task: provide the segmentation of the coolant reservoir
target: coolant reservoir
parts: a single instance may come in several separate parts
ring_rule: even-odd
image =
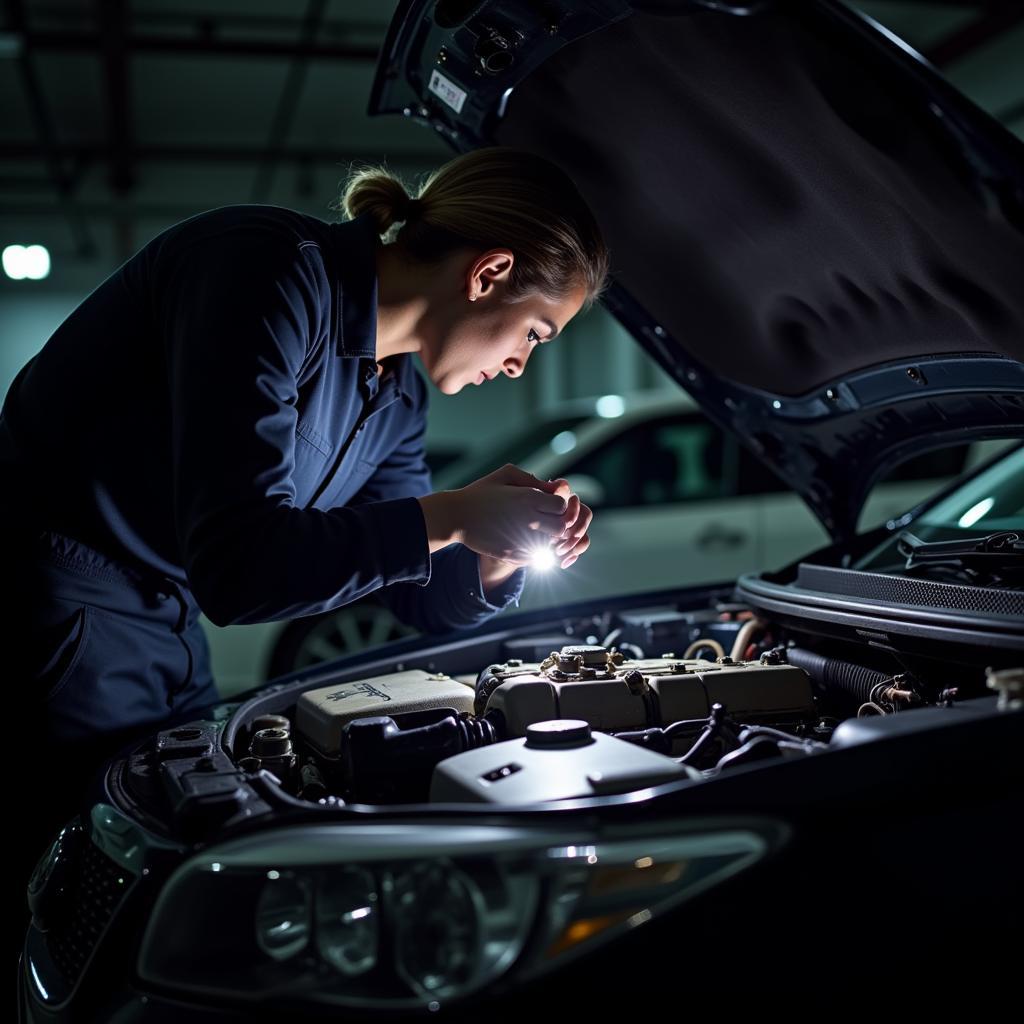
[[[429,798],[435,802],[531,803],[630,792],[675,781],[702,777],[699,772],[676,763],[673,759],[604,734],[592,733],[586,721],[558,720],[532,724],[527,728],[526,737],[472,750],[444,760],[434,768]]]

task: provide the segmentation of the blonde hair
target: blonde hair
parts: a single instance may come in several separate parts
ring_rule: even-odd
[[[351,175],[336,206],[350,218],[371,214],[381,235],[401,246],[413,259],[431,263],[464,246],[511,249],[515,257],[510,275],[508,296],[515,300],[537,291],[552,299],[562,299],[582,284],[585,289],[584,309],[589,307],[605,287],[610,257],[595,219],[570,177],[552,162],[530,153],[505,147],[490,147],[462,154],[433,172],[412,196],[401,179],[382,167],[366,167]]]

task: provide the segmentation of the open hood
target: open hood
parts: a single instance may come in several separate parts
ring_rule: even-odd
[[[919,56],[874,23],[833,0],[730,3],[723,0],[540,2],[532,1],[407,0],[398,7],[379,65],[369,111],[403,113],[433,127],[460,151],[498,143],[540,152],[567,169],[596,213],[612,251],[614,283],[604,304],[718,423],[734,432],[798,492],[838,541],[851,536],[866,494],[877,477],[908,456],[959,440],[1024,434],[1024,144],[960,94]]]

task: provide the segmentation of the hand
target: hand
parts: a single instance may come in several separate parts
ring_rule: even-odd
[[[580,501],[577,495],[571,492],[568,482],[561,478],[548,482],[556,486],[552,493],[563,496],[567,499],[567,506],[562,518],[565,533],[554,548],[555,555],[561,559],[560,566],[563,570],[568,568],[590,547],[590,539],[587,532],[593,517],[593,511]]]
[[[448,493],[452,506],[453,538],[485,557],[513,565],[527,565],[538,547],[545,547],[563,535],[569,508],[568,496],[556,494],[559,482],[543,481],[508,463],[494,472],[458,490]]]

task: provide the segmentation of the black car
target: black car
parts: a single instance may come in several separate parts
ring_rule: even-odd
[[[464,150],[497,142],[539,151],[566,167],[598,214],[615,258],[608,308],[704,408],[800,493],[828,528],[834,543],[775,574],[511,616],[470,633],[406,641],[287,677],[130,743],[106,764],[27,884],[32,917],[19,967],[20,1017],[24,1021],[309,1018],[421,1012],[477,1019],[568,1013],[809,1012],[895,988],[919,1000],[972,990],[980,1000],[1009,985],[1023,948],[1020,872],[1024,721],[1024,445],[1013,445],[973,475],[869,534],[856,535],[857,514],[873,482],[899,461],[954,442],[1024,438],[1024,155],[1021,144],[877,26],[837,3],[595,0],[573,3],[413,0],[399,6],[379,66],[370,111],[405,113]]]

